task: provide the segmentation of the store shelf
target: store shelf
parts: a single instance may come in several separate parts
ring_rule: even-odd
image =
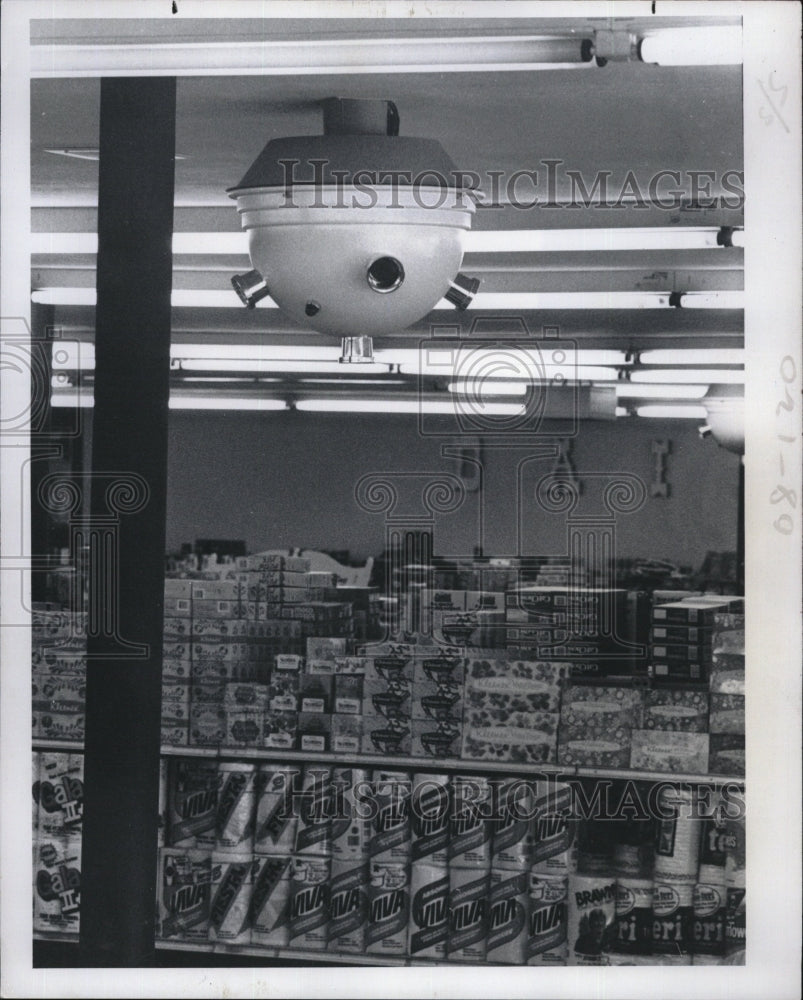
[[[332,752],[310,752],[290,750],[274,750],[257,748],[165,746],[160,750],[163,757],[196,757],[226,760],[243,760],[312,763],[318,763],[336,766],[385,766],[424,770],[533,775],[555,775],[565,779],[586,778],[628,781],[677,783],[745,786],[745,777],[731,775],[654,772],[625,769],[588,768],[573,765],[565,766],[548,763],[541,764],[455,759],[438,760],[420,757],[352,754],[336,754]],[[83,752],[83,745],[65,741],[34,739],[33,749],[39,751],[67,750],[74,752]]]
[[[247,945],[240,946],[217,943],[204,943],[156,940],[156,950],[175,951],[188,951],[206,953],[236,955],[291,961],[308,961],[324,963],[344,963],[357,965],[402,967],[407,966],[430,966],[450,965],[454,968],[456,964],[443,961],[420,959],[413,959],[403,956],[398,957],[349,952],[345,953],[322,950],[318,951],[297,949],[263,948]]]
[[[76,932],[71,934],[55,931],[49,932],[34,930],[33,935],[33,940],[54,943],[65,943],[72,944],[77,946],[79,942],[79,936]]]

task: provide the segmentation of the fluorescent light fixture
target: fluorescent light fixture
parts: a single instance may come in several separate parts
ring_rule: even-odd
[[[646,365],[744,365],[745,353],[743,349],[737,348],[730,349],[717,348],[713,349],[655,349],[639,352],[639,362]]]
[[[706,419],[707,413],[705,406],[683,405],[662,405],[654,404],[637,407],[636,412],[639,417],[673,419]]]
[[[414,36],[334,38],[264,39],[221,38],[196,44],[163,41],[120,44],[35,44],[31,46],[31,76],[37,78],[117,76],[232,76],[245,75],[298,77],[337,74],[360,75],[366,74],[531,71],[545,69],[591,69],[596,67],[585,51],[582,38],[545,35],[489,35],[447,37],[424,34]]]
[[[264,372],[288,372],[346,375],[354,369],[342,364],[299,357],[295,360],[264,359],[260,360],[252,358],[239,360],[222,357],[205,359],[187,358],[180,359],[181,371],[233,371],[259,373]],[[359,373],[374,374],[383,374],[389,371],[389,364],[360,364]],[[296,348],[297,355],[304,349]]]
[[[224,396],[214,397],[204,396],[178,395],[170,394],[169,409],[210,410],[243,410],[266,411],[279,411],[287,409],[287,404],[285,400],[272,398],[256,398],[248,396]]]
[[[686,309],[744,309],[744,292],[740,290],[729,290],[731,291],[683,292],[679,296],[679,307]]]
[[[464,253],[548,252],[715,249],[721,247],[717,240],[720,231],[718,227],[667,227],[654,227],[491,231],[470,231],[465,234]],[[240,231],[217,232],[178,232],[173,234],[172,249],[174,254],[189,255],[227,255],[248,257],[248,233]],[[31,234],[31,252],[37,254],[97,254],[97,233],[68,233],[36,232]],[[745,233],[741,230],[732,230],[732,246],[743,246]]]
[[[743,384],[745,380],[745,373],[743,369],[695,369],[667,368],[665,369],[654,369],[634,370],[630,375],[630,383],[658,383],[666,385],[677,384]]]
[[[198,289],[174,289],[171,294],[171,303],[172,307],[209,308],[242,308],[242,303],[233,290]],[[31,297],[32,302],[53,305],[96,306],[96,289],[89,287],[51,287],[34,290]],[[256,308],[278,308],[270,297],[265,297],[256,304]]]
[[[524,404],[502,403],[480,403],[474,402],[470,405],[461,404],[460,400],[451,399],[447,401],[407,399],[312,398],[298,400],[295,404],[296,409],[313,412],[381,413],[396,414],[440,414],[452,416],[463,415],[476,417],[487,416],[514,416],[523,415],[526,411]]]
[[[479,293],[471,302],[469,309],[503,310],[576,309],[656,309],[669,307],[669,292],[618,292]],[[194,289],[174,289],[171,295],[172,307],[207,308],[242,308],[242,303],[233,290]],[[34,290],[31,297],[33,302],[51,305],[95,306],[96,302],[96,290],[90,287],[51,287]],[[742,292],[710,292],[706,293],[684,293],[681,298],[683,308],[742,308]],[[257,302],[256,308],[277,308],[275,301],[268,296]],[[437,310],[453,310],[453,305],[443,298],[433,309]]]
[[[261,398],[250,396],[220,396],[183,394],[171,394],[169,401],[169,409],[202,410],[235,410],[278,411],[288,409],[285,399]],[[52,407],[90,408],[94,406],[93,392],[79,391],[52,392],[50,403]]]
[[[466,253],[554,252],[597,251],[714,249],[718,247],[718,227],[667,227],[654,227],[493,231],[470,231],[465,234],[464,249]]]
[[[404,374],[444,376],[490,374],[488,365],[494,365],[494,377],[518,378],[535,376],[549,367],[571,378],[613,380],[618,376],[614,367],[626,367],[626,352],[611,350],[575,350],[559,341],[542,341],[540,347],[512,344],[486,350],[474,344],[463,342],[453,349],[445,348],[436,353],[428,349],[425,340],[419,348],[381,348],[375,351],[375,364],[359,366],[359,374],[380,374],[398,365]],[[312,374],[346,374],[354,370],[339,363],[340,350],[339,346],[307,345],[234,344],[209,342],[205,343],[172,343],[170,349],[171,360],[185,371],[308,371]],[[53,343],[51,364],[54,371],[89,371],[95,368],[95,351],[93,342],[57,341]],[[427,360],[441,355],[440,363]]]
[[[599,366],[569,365],[552,365],[540,364],[530,359],[523,359],[520,366],[505,368],[499,365],[484,372],[484,366],[494,364],[491,357],[486,363],[478,358],[463,365],[459,362],[447,365],[421,363],[415,364],[401,364],[399,369],[402,374],[408,375],[444,377],[460,380],[461,374],[481,384],[486,378],[509,379],[516,381],[524,381],[530,384],[539,384],[544,381],[553,382],[595,381],[600,382],[615,382],[620,378],[616,369]]]
[[[478,293],[467,308],[470,310],[567,310],[582,309],[597,310],[620,309],[655,309],[668,308],[670,292],[639,292],[618,291],[608,292]],[[452,305],[444,299],[435,305],[434,310],[453,309]]]
[[[304,384],[323,384],[331,386],[340,385],[380,385],[384,386],[391,385],[404,385],[409,383],[404,379],[382,378],[373,379],[367,378],[349,378],[344,382],[338,383],[337,379],[327,378],[310,378],[307,377],[297,380]],[[259,380],[262,381],[279,381],[277,380]]]
[[[451,393],[473,397],[477,395],[498,396],[508,395],[517,396],[525,395],[532,387],[532,383],[506,381],[502,380],[474,380],[449,383],[446,389]]]
[[[636,384],[625,382],[616,383],[616,394],[618,399],[641,398],[682,399],[694,400],[702,398],[708,390],[709,386],[701,384],[678,385],[664,384]]]
[[[645,36],[640,43],[639,52],[641,60],[646,63],[653,63],[663,66],[698,66],[737,65],[742,63],[742,30],[740,26],[705,26],[701,27],[665,28]]]

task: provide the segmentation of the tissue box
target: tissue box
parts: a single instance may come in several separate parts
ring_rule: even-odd
[[[363,720],[359,715],[334,713],[331,717],[331,750],[336,753],[357,754],[361,752],[361,744],[363,725]]]
[[[226,711],[223,705],[217,706],[210,704],[196,702],[191,704],[190,713],[190,743],[195,746],[218,746],[225,740],[227,726]]]
[[[706,732],[708,728],[709,697],[705,690],[697,689],[658,688],[647,691],[643,725],[644,729],[665,731]]]
[[[721,775],[745,776],[745,735],[726,733],[728,734],[712,734],[709,738],[709,773]]]
[[[647,730],[633,730],[631,737],[630,767],[634,769],[665,773],[708,774],[709,740],[708,734],[696,732],[678,732]]]
[[[365,754],[396,756],[409,756],[411,752],[411,730],[409,721],[405,723],[397,720],[390,720],[380,717],[363,717],[363,730],[361,740],[361,752]]]
[[[463,727],[462,720],[435,721],[431,719],[414,718],[411,724],[411,754],[415,757],[423,757],[435,759],[459,758],[461,752],[463,735]]]
[[[333,713],[358,715],[362,715],[363,690],[364,678],[362,674],[353,674],[343,673],[334,675]]]
[[[556,737],[559,717],[557,713],[543,712],[512,712],[488,709],[471,709],[467,707],[464,714],[462,757],[466,759],[537,763],[556,762]]]
[[[265,748],[272,749],[296,749],[298,722],[298,714],[294,711],[277,711],[269,710],[264,713],[263,724],[263,738],[262,743]]]
[[[299,708],[302,713],[330,713],[332,706],[332,677],[324,675],[309,675],[305,674],[300,676],[299,701]]]
[[[271,711],[293,712],[297,711],[299,703],[299,694],[301,682],[301,675],[295,671],[274,669],[270,674],[270,680],[268,696],[268,706]]]
[[[710,680],[710,690],[712,694],[717,693],[745,696],[745,674],[743,658],[739,658],[741,666],[731,663],[725,664],[721,662],[712,668]]]
[[[331,734],[331,716],[318,712],[299,712],[298,717],[298,732],[297,741],[299,750],[303,751],[326,752],[330,750]]]
[[[711,693],[710,703],[709,729],[711,733],[728,733],[745,735],[745,699],[743,695],[722,693]]]

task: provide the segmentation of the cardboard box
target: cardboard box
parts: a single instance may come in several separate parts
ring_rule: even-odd
[[[274,669],[270,674],[269,697],[268,706],[271,711],[286,711],[297,712],[299,705],[299,695],[301,683],[300,676],[297,672]]]
[[[745,699],[743,695],[718,693],[711,693],[710,703],[709,730],[712,734],[727,733],[745,735]]]
[[[85,735],[85,715],[83,711],[79,712],[64,709],[64,703],[55,702],[52,707],[45,709],[34,708],[32,714],[34,735],[44,739],[58,740],[77,743],[82,743]]]
[[[245,586],[239,581],[229,580],[231,581],[192,581],[192,592],[193,612],[200,605],[204,605],[208,602],[212,603],[225,602],[239,602],[245,600]]]
[[[161,746],[166,747],[185,746],[189,746],[189,723],[177,724],[171,721],[167,722],[163,721],[161,725]]]
[[[225,685],[224,694],[224,702],[226,707],[258,710],[262,711],[268,706],[269,692],[269,684],[255,682],[231,681]]]
[[[728,609],[729,605],[727,600],[723,598],[719,604],[698,598],[686,601],[674,602],[653,606],[652,621],[658,625],[671,624],[705,626],[713,626],[715,615]]]
[[[190,743],[194,746],[218,746],[225,740],[227,723],[225,707],[219,706],[197,702],[191,703],[190,714]]]
[[[331,749],[331,715],[319,712],[298,712],[298,735],[297,739],[298,749],[302,751],[327,752]]]
[[[301,672],[304,666],[304,657],[292,654],[276,654],[274,668],[280,671],[284,670]]]
[[[215,706],[223,706],[225,699],[225,695],[227,684],[223,681],[215,683],[193,683],[190,690],[190,696],[191,704],[203,704]]]
[[[209,619],[244,619],[248,617],[248,605],[245,601],[223,600],[198,600],[193,597],[192,608],[192,618]]]
[[[643,729],[651,730],[695,732],[702,733],[708,731],[709,696],[706,690],[698,688],[654,688],[646,692]]]
[[[653,661],[668,662],[678,662],[692,664],[701,664],[709,662],[711,658],[711,645],[653,644],[651,653]]]
[[[745,654],[745,616],[741,614],[715,614],[714,619],[714,633],[712,643],[714,651],[718,653],[735,654]]]
[[[360,751],[365,754],[392,756],[409,756],[411,752],[411,723],[398,720],[390,720],[380,717],[364,717]]]
[[[333,680],[332,676],[302,674],[300,678],[299,695],[299,710],[303,713],[331,713],[332,707],[332,698]]]
[[[363,727],[363,720],[361,716],[350,714],[338,714],[331,715],[331,748],[334,753],[359,754],[361,750],[361,743]]]
[[[745,674],[744,667],[727,669],[715,665],[711,670],[710,683],[710,690],[712,694],[745,695]]]
[[[600,736],[586,737],[576,733],[572,734],[560,731],[557,749],[557,761],[560,765],[606,768],[629,768],[631,748],[631,728],[621,728]]]
[[[201,659],[191,662],[191,678],[192,684],[208,684],[228,680],[232,677],[234,665],[230,662],[210,659]]]
[[[464,714],[462,753],[463,759],[488,760],[534,763],[550,763],[556,761],[556,738],[559,717],[557,713],[541,712],[492,712],[488,710],[477,710],[466,707]]]
[[[654,625],[650,631],[650,639],[651,643],[668,644],[693,645],[711,647],[713,635],[713,626],[706,626],[668,625],[660,626]]]
[[[172,660],[187,661],[191,660],[191,643],[185,639],[179,640],[164,640],[162,653],[164,661]]]
[[[462,719],[443,721],[436,721],[429,719],[414,718],[411,725],[411,756],[430,758],[437,760],[451,758],[459,758],[461,753],[463,734]]]
[[[631,746],[630,767],[634,769],[671,774],[708,774],[709,738],[707,733],[646,730],[636,729],[631,733]]]
[[[249,659],[249,645],[244,643],[224,641],[224,642],[200,641],[191,643],[190,652],[190,657],[193,663],[204,660],[212,660],[229,663]]]
[[[263,747],[271,749],[287,749],[291,750],[296,748],[298,723],[298,716],[296,711],[277,711],[269,710],[264,713],[263,726]]]
[[[192,610],[191,600],[187,598],[164,597],[164,613],[165,617],[187,619],[191,618]]]
[[[377,678],[366,675],[364,679],[363,689],[362,712],[363,716],[375,719],[379,718],[391,719],[410,720],[412,712],[412,683],[403,678],[390,683],[381,677]]]
[[[724,734],[719,733],[709,735],[709,766],[708,773],[719,775],[729,775],[743,777],[745,773],[745,737],[741,734]]]
[[[710,667],[707,661],[700,663],[691,663],[680,660],[661,660],[653,659],[648,667],[649,674],[656,682],[675,683],[687,681],[705,681],[708,676]]]
[[[235,747],[258,747],[262,745],[264,726],[264,710],[257,708],[247,708],[228,704],[226,708],[226,731],[223,745]]]
[[[364,675],[353,673],[339,673],[334,675],[333,713],[359,715],[362,715]]]
[[[162,681],[176,682],[189,680],[191,676],[191,669],[192,665],[190,660],[174,660],[164,659],[162,665]]]
[[[194,617],[191,624],[191,634],[194,641],[223,642],[233,640],[243,642],[250,634],[250,627],[251,623],[244,618],[202,618]]]
[[[32,676],[32,693],[33,705],[46,709],[50,702],[72,703],[75,707],[75,711],[83,711],[86,694],[86,678],[84,674],[54,674],[47,671],[33,671]]]
[[[165,599],[182,599],[187,600],[191,599],[193,581],[188,579],[166,578],[164,585],[164,595]]]

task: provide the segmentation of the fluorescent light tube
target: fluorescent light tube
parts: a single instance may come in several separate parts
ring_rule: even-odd
[[[336,398],[299,399],[295,404],[296,409],[313,412],[381,413],[400,414],[432,414],[477,416],[490,416],[499,415],[512,416],[523,415],[526,411],[524,404],[502,403],[481,404],[474,402],[470,405],[461,404],[460,400],[450,399],[445,401],[406,399],[395,400],[390,398],[380,399]]]
[[[673,385],[667,384],[636,384],[625,382],[620,382],[615,385],[617,399],[637,398],[686,399],[693,400],[702,398],[710,387],[706,384]]]
[[[208,410],[237,410],[278,411],[288,409],[285,399],[261,398],[249,396],[220,396],[182,394],[170,394],[169,409]],[[52,407],[94,407],[93,392],[79,391],[52,392],[50,403]]]
[[[546,310],[593,309],[597,310],[620,309],[657,309],[669,307],[669,292],[634,292],[619,291],[607,292],[478,293],[467,308],[471,310]],[[434,306],[435,311],[455,308],[444,298]]]
[[[652,227],[493,231],[469,231],[464,236],[464,253],[550,252],[713,249],[717,247],[718,227],[667,227]]]
[[[544,252],[718,249],[717,237],[720,230],[716,227],[667,227],[654,227],[489,231],[470,231],[465,234],[464,253]],[[178,232],[173,234],[172,249],[175,255],[229,255],[248,258],[248,233],[241,231],[217,232]],[[97,254],[97,233],[61,233],[37,232],[31,234],[31,252],[37,254]],[[732,236],[733,246],[744,246],[744,231],[734,230]]]
[[[630,383],[691,384],[743,384],[745,380],[745,373],[743,369],[695,369],[665,368],[667,369],[635,370],[630,374]]]
[[[639,352],[639,362],[645,365],[682,365],[686,366],[697,365],[743,365],[745,352],[739,348],[730,349],[717,348],[713,349],[655,349]]]
[[[180,358],[181,371],[233,371],[259,373],[264,372],[289,372],[346,375],[355,369],[337,362],[318,361],[299,357],[295,360],[282,360],[267,358],[258,360],[253,358],[239,360],[222,357],[208,359]],[[360,373],[371,374],[383,374],[389,371],[390,366],[386,364],[367,363],[359,366]],[[303,350],[297,347],[296,353]]]
[[[639,52],[641,60],[646,63],[653,63],[663,66],[698,66],[737,65],[742,63],[742,30],[740,26],[705,26],[701,27],[665,28],[645,36],[640,43]]]
[[[639,417],[652,418],[685,419],[706,419],[707,413],[705,406],[661,405],[655,404],[637,407],[636,412]]]
[[[744,292],[740,290],[728,290],[730,291],[684,292],[680,294],[680,307],[686,309],[744,309]]]
[[[461,380],[460,376],[475,376],[474,380],[482,383],[486,378],[507,379],[537,384],[546,381],[553,383],[563,381],[568,383],[578,381],[617,382],[619,376],[616,369],[599,366],[569,365],[539,365],[534,359],[522,359],[519,365],[510,364],[506,369],[500,362],[491,369],[494,359],[490,358],[486,361],[478,359],[464,363],[458,362],[449,365],[417,364],[400,364],[400,372],[406,375],[442,377]]]
[[[592,70],[597,66],[592,60],[584,61],[583,38],[542,35],[493,35],[442,37],[424,34],[414,36],[282,39],[223,39],[194,44],[163,42],[156,43],[31,45],[31,76],[37,78],[117,76],[230,76],[247,75],[296,77],[300,75],[363,74],[530,71],[552,69]]]
[[[464,395],[472,397],[476,395],[499,396],[507,395],[518,396],[525,395],[532,387],[532,383],[506,381],[502,380],[475,380],[471,381],[464,381],[448,384],[447,389],[450,393]]]

